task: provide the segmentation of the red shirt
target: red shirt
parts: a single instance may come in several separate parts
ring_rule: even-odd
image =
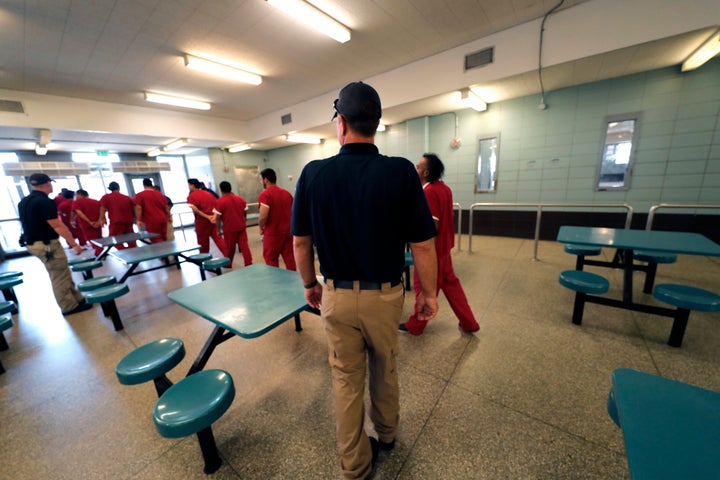
[[[200,211],[208,215],[212,215],[213,209],[215,208],[217,200],[210,192],[198,189],[191,191],[187,199],[187,203],[195,206]],[[210,221],[203,217],[195,215],[196,225],[201,224],[213,225]]]
[[[290,233],[292,208],[293,198],[290,192],[275,185],[271,185],[261,193],[258,198],[258,202],[262,205],[269,207],[267,222],[264,228],[264,234],[273,235],[281,235]]]
[[[71,214],[73,207],[74,202],[72,200],[66,199],[67,200],[59,204],[58,208],[58,212],[60,217],[62,221],[66,226],[70,227],[71,223]]]
[[[74,203],[74,211],[80,211],[91,221],[96,221],[100,215],[100,201],[86,197],[80,198],[79,196]],[[83,220],[81,216],[77,214],[77,219],[79,223],[87,228],[95,228]]]
[[[436,250],[438,256],[447,254],[453,249],[455,236],[453,223],[454,219],[452,191],[443,181],[437,180],[423,186],[424,191],[433,219],[438,222],[437,226],[438,234],[436,238]]]
[[[100,200],[100,205],[107,210],[110,222],[111,223],[125,223],[132,224],[135,220],[133,200],[128,196],[123,194],[116,190],[103,196]]]
[[[246,212],[247,202],[241,197],[233,193],[228,193],[223,195],[217,200],[215,210],[222,215],[223,232],[241,231],[246,229]]]
[[[142,208],[140,220],[145,223],[158,224],[166,223],[168,221],[167,208],[167,200],[163,194],[153,189],[149,190],[146,189],[138,193],[135,197],[134,202]]]

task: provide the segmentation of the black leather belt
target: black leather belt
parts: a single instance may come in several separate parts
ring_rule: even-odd
[[[357,282],[360,290],[381,290],[383,283],[375,282],[371,282],[362,280],[356,281],[348,280],[332,280],[334,288],[339,289],[354,289],[354,284]],[[386,283],[390,283],[391,288],[397,286],[401,282],[384,282]]]

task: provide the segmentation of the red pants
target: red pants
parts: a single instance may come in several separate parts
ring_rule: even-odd
[[[210,244],[209,241],[211,237],[219,250],[224,253],[226,250],[226,245],[216,226],[212,224],[207,225],[203,223],[198,225],[197,221],[195,227],[196,231],[197,241],[200,247],[199,253],[208,253]]]
[[[160,235],[149,240],[152,243],[158,243],[162,242],[167,241],[167,222],[159,223],[151,223],[145,222],[144,226],[147,232],[154,233]]]
[[[100,227],[96,228],[82,224],[81,228],[88,242],[93,247],[96,257],[102,252],[103,248],[92,243],[90,241],[94,239],[101,238],[102,234],[102,230]]]
[[[454,272],[450,253],[438,257],[438,279],[437,286],[438,292],[442,290],[452,309],[459,321],[461,329],[466,332],[473,332],[479,330],[479,326],[470,308],[465,294],[458,278]],[[416,296],[415,312],[408,320],[405,324],[407,331],[417,335],[421,334],[427,325],[427,321],[421,321],[417,319],[418,306],[417,305],[417,298],[421,291],[421,287],[417,273],[414,270],[413,286]]]
[[[115,236],[124,234],[129,233],[134,233],[133,223],[127,223],[111,222],[108,229],[109,231],[109,236]],[[137,246],[137,242],[129,242],[126,244],[120,244],[116,245],[116,249],[133,248]]]
[[[232,265],[235,254],[235,247],[237,246],[243,257],[244,265],[247,266],[252,264],[252,254],[249,247],[246,229],[241,231],[224,231],[226,250],[223,255],[230,259],[230,267]]]
[[[289,270],[296,270],[292,241],[292,234],[284,235],[263,235],[263,256],[266,264],[272,266],[279,267],[279,257],[282,256],[285,266]]]

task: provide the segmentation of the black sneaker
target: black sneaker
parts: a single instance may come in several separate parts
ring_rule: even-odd
[[[88,310],[92,308],[92,304],[88,303],[85,301],[81,303],[80,303],[74,308],[71,310],[67,312],[63,312],[64,317],[65,316],[72,315],[78,313]]]
[[[372,454],[372,459],[371,464],[374,469],[379,453],[379,441],[373,437],[368,437],[370,442]]]
[[[395,439],[394,439],[390,442],[383,442],[382,440],[378,440],[379,446],[380,449],[384,451],[390,451],[394,449],[395,445]]]

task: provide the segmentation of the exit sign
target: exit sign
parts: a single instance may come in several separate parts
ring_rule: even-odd
[[[107,157],[108,155],[108,151],[106,150],[97,150],[96,153],[97,156],[100,157]]]

